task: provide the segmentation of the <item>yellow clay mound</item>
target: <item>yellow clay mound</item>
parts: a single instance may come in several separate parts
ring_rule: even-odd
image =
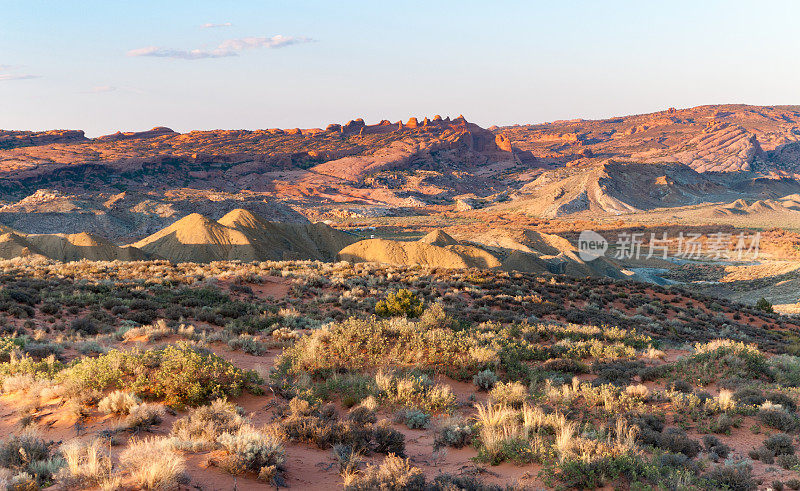
[[[371,262],[401,265],[416,265],[445,268],[496,267],[500,265],[499,261],[487,252],[477,248],[457,245],[442,247],[421,242],[402,242],[383,239],[368,239],[353,244],[339,251],[339,259],[354,262]]]

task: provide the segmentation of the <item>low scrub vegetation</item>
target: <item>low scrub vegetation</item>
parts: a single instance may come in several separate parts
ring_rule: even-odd
[[[321,472],[351,489],[496,489],[477,479],[485,470],[506,479],[507,463],[523,467],[522,487],[656,489],[753,489],[767,485],[791,488],[800,473],[797,450],[800,359],[792,354],[800,329],[796,319],[671,287],[589,278],[578,280],[559,275],[427,269],[296,261],[196,265],[159,262],[61,264],[20,260],[0,263],[0,381],[14,431],[0,443],[0,481],[15,490],[40,487],[169,489],[189,484],[191,466],[200,462],[239,487],[299,485],[288,456],[296,445],[326,454]],[[441,463],[463,469],[457,476],[441,472]],[[49,438],[55,427],[70,437]],[[431,445],[428,454],[417,449],[421,441]]]

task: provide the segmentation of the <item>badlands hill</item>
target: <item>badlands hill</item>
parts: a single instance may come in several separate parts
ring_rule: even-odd
[[[331,261],[342,248],[356,241],[356,237],[321,223],[289,223],[271,222],[250,211],[239,209],[230,212],[217,222],[197,213],[191,214],[148,237],[130,245],[120,246],[98,236],[84,232],[73,234],[25,234],[0,225],[0,259],[20,257],[41,257],[64,262],[76,261],[84,259],[95,261],[133,261],[149,259],[165,259],[175,263],[184,262],[204,263],[223,260],[258,261],[292,259]]]
[[[164,229],[131,245],[153,256],[175,262],[206,262],[226,260],[256,261],[294,259],[331,260],[342,247],[357,240],[352,235],[336,230],[325,224],[290,224],[269,222],[246,210],[233,210],[217,222],[197,213],[186,216]]]
[[[112,261],[116,260],[127,261],[143,260],[149,258],[144,252],[132,247],[120,247],[102,238],[87,233],[65,234],[22,234],[3,227],[0,231],[0,259],[12,259],[16,257],[42,257],[64,262],[76,261],[84,259],[95,261]]]
[[[535,273],[552,273],[583,277],[587,276],[596,277],[606,276],[619,279],[633,278],[633,273],[624,272],[617,266],[604,258],[599,258],[586,263],[578,256],[576,248],[567,240],[556,235],[540,233],[532,230],[497,230],[462,241],[458,241],[444,231],[436,230],[416,241],[397,241],[382,239],[370,239],[359,241],[339,251],[339,259],[352,262],[366,262],[408,266],[424,266],[442,268],[466,268],[473,267]]]

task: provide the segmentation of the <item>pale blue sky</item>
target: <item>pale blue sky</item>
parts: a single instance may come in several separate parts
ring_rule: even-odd
[[[220,1],[138,1],[0,0],[0,129],[79,128],[93,136],[120,130],[140,130],[163,124],[179,131],[220,128],[317,127],[362,116],[369,122],[438,114],[465,117],[484,126],[618,115],[713,103],[800,104],[800,68],[796,54],[800,44],[800,1],[479,1]]]

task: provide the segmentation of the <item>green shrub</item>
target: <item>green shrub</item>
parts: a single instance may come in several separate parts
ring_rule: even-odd
[[[192,346],[184,342],[158,349],[124,351],[112,350],[95,358],[83,358],[59,374],[59,380],[70,388],[74,394],[88,389],[99,390],[117,389],[131,391],[144,398],[163,399],[166,404],[180,406],[195,406],[216,398],[239,395],[244,388],[256,390],[257,376],[251,372],[245,372],[215,354]]]
[[[413,293],[409,290],[405,289],[401,289],[394,293],[389,293],[385,299],[378,302],[375,308],[375,312],[378,316],[385,317],[394,317],[398,316],[409,317],[419,317],[423,311],[423,302]]]
[[[430,415],[422,411],[415,409],[400,411],[399,419],[411,429],[424,429],[428,427],[430,423]]]
[[[758,412],[758,417],[761,422],[767,426],[781,431],[792,432],[797,429],[797,418],[783,410],[779,409],[763,409]]]
[[[477,386],[479,390],[488,391],[492,389],[498,381],[498,378],[494,371],[487,369],[477,373],[473,378],[473,383]]]
[[[800,458],[793,454],[785,454],[776,456],[776,463],[782,468],[788,470],[796,468],[800,463]]]
[[[665,428],[658,440],[658,446],[663,449],[668,450],[674,453],[681,453],[690,458],[695,457],[700,451],[701,447],[699,443],[690,439],[682,429],[676,428]]]
[[[763,445],[774,453],[774,455],[787,455],[795,453],[795,447],[791,436],[783,433],[780,433],[771,435],[764,441]]]
[[[727,489],[741,491],[748,491],[757,489],[757,484],[752,475],[752,466],[743,462],[730,465],[719,465],[715,467],[710,471],[704,477],[710,489]]]
[[[773,305],[767,300],[763,297],[762,297],[756,302],[755,306],[758,310],[769,313],[773,313],[774,312],[773,307]]]
[[[462,420],[457,418],[452,418],[440,424],[434,440],[434,448],[449,447],[461,448],[470,444],[474,435],[474,431],[473,427]]]

